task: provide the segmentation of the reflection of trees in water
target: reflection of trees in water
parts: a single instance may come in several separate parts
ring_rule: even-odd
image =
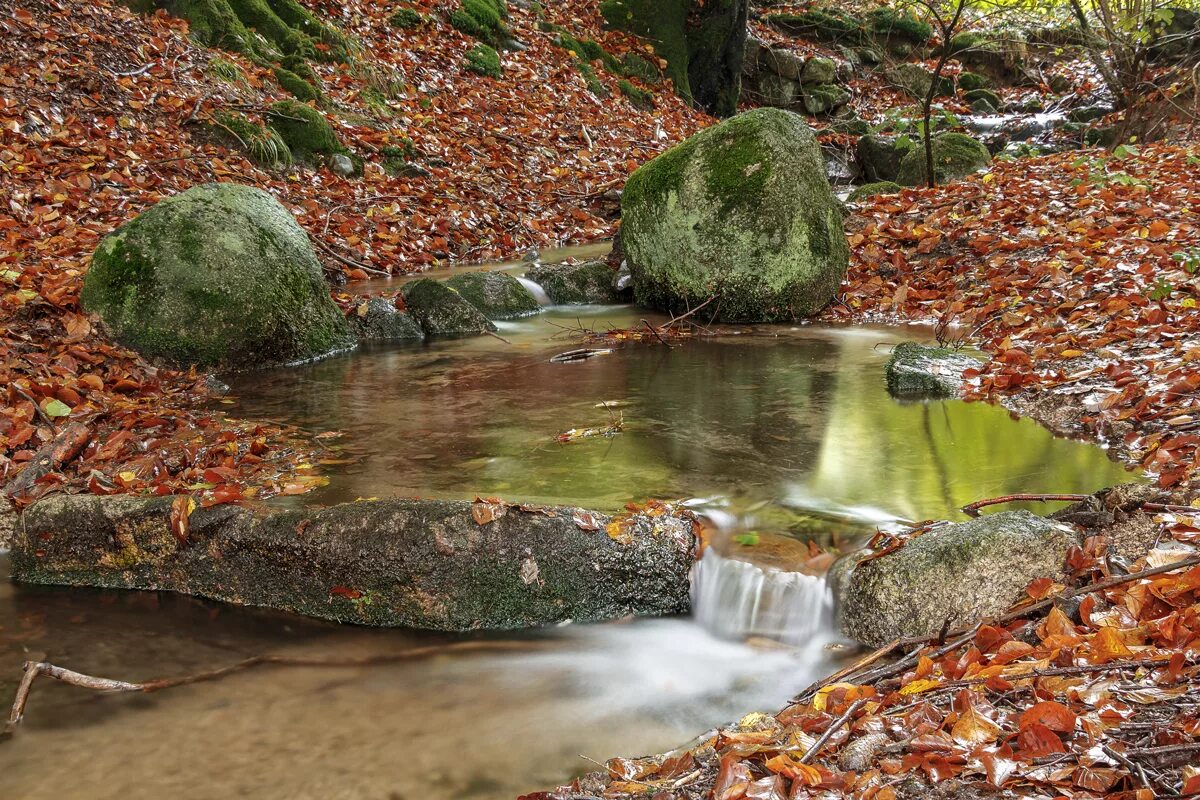
[[[1089,492],[1113,482],[1129,479],[1118,465],[1108,461],[1102,450],[1079,442],[1057,439],[1029,420],[1013,421],[1003,408],[957,402],[901,403],[885,395],[881,366],[840,371],[819,464],[808,489],[846,504],[869,504],[915,520],[952,515],[962,505],[983,497],[1020,492]],[[844,352],[850,363],[872,364],[869,354],[853,351],[874,345],[868,340],[848,340]]]
[[[830,341],[746,340],[696,341],[669,353],[659,349],[658,369],[642,368],[630,376],[635,389],[644,399],[647,414],[655,420],[649,433],[655,446],[675,471],[701,476],[711,485],[777,484],[779,474],[804,473],[813,466],[825,425],[828,400],[834,389],[839,347]]]

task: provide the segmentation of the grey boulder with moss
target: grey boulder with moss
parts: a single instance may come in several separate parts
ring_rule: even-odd
[[[900,550],[857,564],[863,553],[850,554],[830,568],[841,627],[846,635],[872,648],[900,638],[935,635],[948,625],[951,630],[969,627],[978,621],[997,617],[1022,598],[1031,580],[1061,577],[1067,552],[1078,541],[1070,528],[1026,511],[994,513],[968,522],[941,526],[908,540]]]
[[[726,322],[765,322],[789,320],[814,314],[833,298],[848,266],[848,250],[839,207],[826,178],[824,160],[812,131],[799,115],[776,109],[754,109],[705,130],[639,168],[629,179],[622,196],[622,237],[638,304],[679,313],[715,297],[711,310]]]
[[[422,278],[406,284],[401,291],[407,311],[419,324],[427,336],[457,336],[478,335],[495,331],[496,327],[484,314],[451,287],[434,279]]]
[[[359,339],[365,342],[418,341],[424,339],[424,332],[418,322],[407,313],[396,308],[395,302],[381,297],[371,299],[360,305],[358,312],[354,316]]]
[[[159,202],[100,241],[82,285],[83,308],[98,315],[112,338],[146,356],[182,367],[190,365],[238,370],[310,359],[353,345],[353,339],[343,315],[334,304],[308,238],[292,216],[273,196],[256,188],[231,184],[201,185]]]
[[[932,140],[935,183],[943,184],[963,178],[987,167],[991,161],[991,154],[983,143],[967,135],[953,132],[935,135]],[[906,186],[925,185],[927,170],[926,155],[923,142],[918,141],[916,145],[908,150],[902,157],[895,181]]]
[[[614,285],[614,273],[605,261],[589,261],[570,264],[537,264],[528,270],[525,277],[541,286],[553,304],[560,305],[615,304],[622,301]]]
[[[531,627],[567,621],[589,622],[635,615],[663,615],[688,611],[689,574],[695,544],[690,521],[667,516],[632,515],[621,521],[618,538],[606,534],[607,516],[571,508],[536,509],[497,504],[478,507],[463,501],[415,500],[358,501],[320,510],[254,511],[229,505],[194,509],[183,542],[172,533],[172,499],[57,494],[26,510],[13,543],[13,577],[27,583],[175,591],[245,605],[264,606],[340,622],[456,631]]]
[[[954,398],[961,395],[964,369],[980,367],[980,362],[970,356],[945,348],[920,344],[913,342],[901,342],[894,347],[885,369],[888,392],[894,396],[902,398]]]
[[[898,193],[903,190],[903,187],[891,181],[880,181],[861,185],[854,188],[847,197],[847,202],[857,202],[877,195]]]
[[[507,273],[491,271],[461,273],[446,280],[445,284],[454,290],[490,320],[505,320],[528,316],[537,313],[540,307],[535,297],[515,278]]]

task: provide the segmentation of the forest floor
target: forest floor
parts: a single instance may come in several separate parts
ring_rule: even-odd
[[[236,56],[195,46],[183,22],[161,14],[140,17],[104,0],[15,0],[0,11],[0,371],[8,397],[0,412],[0,480],[10,481],[43,446],[76,434],[79,452],[18,499],[24,504],[49,491],[190,493],[209,504],[306,491],[320,481],[321,450],[297,430],[228,417],[215,410],[202,375],[163,369],[106,340],[78,304],[82,276],[99,239],[162,197],[210,181],[234,181],[266,188],[293,210],[330,269],[354,279],[451,263],[513,257],[526,249],[610,237],[616,225],[608,196],[637,166],[713,121],[655,85],[653,110],[638,108],[619,93],[615,76],[596,70],[611,96],[596,97],[573,56],[516,7],[510,26],[529,49],[505,55],[502,79],[483,78],[461,67],[471,41],[450,28],[433,0],[415,2],[432,20],[411,32],[388,25],[389,5],[354,0],[313,4],[363,43],[372,56],[370,73],[345,65],[317,65],[330,102],[325,113],[345,144],[368,162],[362,179],[343,179],[324,169],[266,170],[214,139],[210,123],[223,108],[257,116],[282,95],[268,72]],[[1146,470],[1180,503],[1194,499],[1200,478],[1200,285],[1200,150],[1187,143],[1128,149],[1119,157],[1097,150],[997,162],[988,173],[943,187],[876,197],[856,206],[847,222],[852,264],[839,298],[822,316],[828,321],[922,320],[936,323],[943,339],[979,348],[989,359],[970,377],[970,399],[1008,402],[1062,432],[1100,438],[1128,463]],[[1078,607],[987,626],[917,652],[889,672],[859,671],[807,694],[775,718],[761,715],[670,761],[615,762],[605,792],[691,797],[712,788],[717,798],[854,795],[887,799],[909,776],[962,777],[1056,794],[1200,792],[1194,739],[1199,733],[1195,649],[1200,630],[1200,566],[1080,592]],[[647,51],[643,42],[603,29],[592,2],[547,3],[549,20],[616,53]],[[1162,543],[1137,568],[1162,568],[1199,535],[1185,514],[1121,508],[1140,525],[1151,524]],[[1099,538],[1072,555],[1072,581],[1083,587],[1108,575]],[[851,83],[864,118],[903,101],[866,76]],[[408,177],[389,176],[377,163],[384,147],[411,146],[424,171]],[[856,742],[881,733],[906,745],[863,762],[840,760]],[[829,751],[814,765],[795,757],[827,730]],[[226,81],[212,66],[217,57],[236,63],[242,78]],[[386,103],[368,102],[365,88],[391,86]],[[1030,586],[1030,603],[1049,597],[1060,587]]]

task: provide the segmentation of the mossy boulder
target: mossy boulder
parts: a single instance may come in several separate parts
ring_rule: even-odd
[[[952,629],[968,628],[976,622],[999,615],[1024,596],[1027,585],[1036,578],[1059,578],[1063,573],[1067,551],[1077,540],[1068,527],[1024,511],[994,513],[969,522],[940,526],[913,538],[897,551],[852,566],[847,575],[843,565],[834,565],[840,591],[836,598],[841,626],[846,635],[870,647],[878,647],[895,639],[935,635],[947,625]]]
[[[875,36],[891,44],[902,42],[909,45],[923,45],[934,35],[932,26],[908,13],[884,6],[873,9],[865,15],[866,29]]]
[[[937,77],[936,84],[934,73],[920,64],[910,63],[902,63],[888,70],[886,76],[889,82],[914,98],[922,100],[927,97],[931,87],[935,87],[935,96],[953,95],[955,91],[955,85],[953,79],[943,75]]]
[[[906,153],[914,147],[914,142],[907,137],[886,136],[877,134],[869,134],[859,138],[856,147],[856,160],[866,180],[870,182],[894,181],[898,173],[901,161]]]
[[[964,71],[959,74],[957,81],[957,85],[961,90],[968,91],[990,88],[992,84],[989,78],[978,73],[968,71]]]
[[[799,13],[786,12],[771,14],[766,17],[766,23],[787,33],[804,36],[832,43],[860,43],[868,38],[864,22],[851,14],[836,8],[815,8]]]
[[[802,83],[808,85],[831,84],[837,81],[837,66],[832,59],[825,57],[812,57],[803,63],[803,68],[799,77]]]
[[[411,315],[396,308],[395,302],[381,297],[375,297],[362,304],[358,312],[352,316],[360,340],[368,342],[380,342],[410,340],[418,341],[424,338],[424,333],[420,325]]]
[[[726,322],[752,322],[789,320],[815,313],[833,298],[848,265],[848,249],[839,208],[826,178],[824,161],[813,132],[799,115],[776,109],[755,109],[704,130],[638,169],[628,180],[622,198],[622,237],[638,304],[677,312],[714,298],[713,311]]]
[[[966,369],[979,367],[979,362],[968,355],[946,348],[924,345],[914,342],[902,342],[894,347],[885,369],[888,390],[893,396],[903,398],[955,398],[961,394],[963,382],[962,374]]]
[[[422,278],[406,284],[401,290],[408,313],[417,321],[427,336],[457,336],[478,335],[495,331],[496,327],[488,320],[486,316],[451,287],[434,279]]]
[[[403,29],[414,29],[424,24],[428,19],[414,8],[403,7],[396,10],[389,18],[389,24],[395,27]]]
[[[987,167],[991,160],[991,155],[986,146],[979,141],[964,134],[949,132],[936,135],[932,139],[935,183],[941,184],[960,179]],[[897,183],[908,186],[918,186],[926,183],[926,156],[923,143],[919,142],[903,156],[896,178]]]
[[[571,264],[536,264],[528,270],[525,277],[541,286],[552,302],[558,305],[612,304],[621,302],[614,284],[614,274],[605,261],[589,261]]]
[[[201,185],[159,202],[102,240],[83,283],[83,307],[98,315],[113,338],[145,355],[175,365],[243,369],[314,358],[352,345],[353,339],[344,318],[332,300],[307,236],[287,209],[272,196],[256,188],[229,184]]]
[[[538,312],[539,305],[535,297],[513,276],[503,272],[488,271],[463,273],[446,280],[445,284],[456,292],[491,320],[502,320],[528,316]]]
[[[866,198],[882,194],[893,194],[902,191],[903,187],[891,181],[880,181],[862,185],[857,187],[851,191],[847,198],[847,202],[856,202]]]
[[[978,102],[985,102],[993,109],[999,109],[1004,103],[995,92],[984,88],[968,90],[964,94],[964,99],[973,105]]]
[[[500,78],[502,74],[502,68],[499,54],[495,49],[484,43],[477,43],[466,55],[464,59],[464,65],[467,70],[487,77]]]
[[[832,83],[812,86],[804,86],[801,95],[801,102],[805,112],[814,116],[819,116],[831,114],[846,105],[851,98],[850,92]]]

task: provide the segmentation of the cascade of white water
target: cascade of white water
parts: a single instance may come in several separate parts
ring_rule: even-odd
[[[548,306],[552,304],[550,299],[543,287],[528,278],[522,276],[517,278],[518,282],[528,290],[534,297],[540,306]]]
[[[794,645],[809,643],[815,638],[823,638],[832,632],[832,594],[823,577],[779,570],[725,557],[710,546],[694,568],[692,584],[693,615],[699,624],[714,635],[729,638],[763,636]]]

